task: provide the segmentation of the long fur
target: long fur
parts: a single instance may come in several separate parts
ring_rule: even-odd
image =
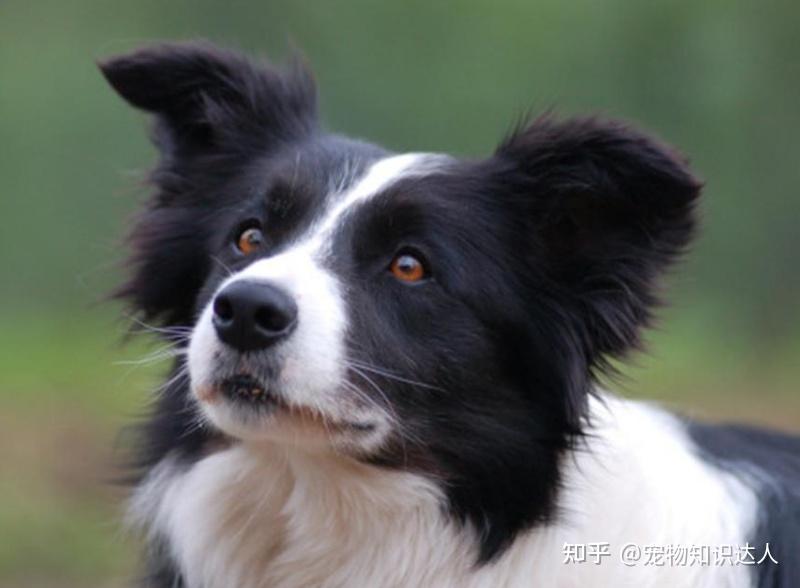
[[[797,440],[771,433],[707,427],[597,389],[597,376],[636,346],[659,301],[659,277],[683,254],[693,235],[701,185],[675,150],[619,121],[540,118],[520,127],[484,160],[462,160],[439,154],[393,154],[380,147],[325,132],[318,123],[312,75],[297,61],[285,70],[204,44],[166,44],[102,62],[102,72],[122,98],[153,116],[161,160],[152,175],[153,192],[131,233],[130,279],[117,291],[147,323],[155,323],[177,347],[180,355],[143,431],[131,517],[148,540],[146,585],[199,587],[322,586],[604,586],[783,587],[800,581],[800,565],[792,557],[800,546],[800,467]],[[600,565],[562,563],[564,544],[605,542],[615,551],[626,545],[770,545],[778,564],[751,566],[625,566],[616,556]],[[278,341],[254,350],[221,340],[221,299],[243,283],[281,293],[297,311],[296,322]],[[393,262],[404,255],[419,261],[425,276],[411,285],[393,275]],[[240,235],[255,228],[263,237],[254,253],[237,248]],[[255,299],[260,312],[274,312],[265,299]],[[271,324],[255,318],[239,330]]]

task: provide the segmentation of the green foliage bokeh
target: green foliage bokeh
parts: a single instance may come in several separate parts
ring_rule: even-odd
[[[121,3],[96,0],[0,1],[0,461],[0,586],[117,586],[128,573],[133,548],[119,538],[116,492],[97,490],[112,471],[114,431],[140,408],[164,365],[133,370],[113,364],[117,359],[142,357],[142,346],[117,347],[125,323],[113,322],[122,309],[101,300],[120,278],[121,241],[137,203],[145,196],[141,181],[156,155],[148,142],[146,118],[123,104],[104,83],[93,62],[157,40],[204,38],[282,61],[295,47],[304,53],[316,73],[327,128],[379,142],[395,150],[447,151],[468,156],[486,155],[523,115],[549,110],[565,115],[594,113],[628,119],[649,129],[687,154],[707,185],[702,206],[703,233],[688,261],[669,279],[673,306],[652,338],[652,357],[639,357],[620,388],[716,418],[737,417],[800,430],[800,274],[797,257],[800,252],[800,71],[799,4],[785,0],[654,0],[502,0],[402,0],[138,1]]]

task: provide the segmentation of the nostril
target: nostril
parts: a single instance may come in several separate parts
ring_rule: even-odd
[[[231,321],[234,317],[234,311],[232,303],[227,296],[220,295],[215,298],[213,305],[213,312],[216,317],[224,321]]]
[[[257,325],[266,331],[271,332],[278,333],[284,330],[291,325],[294,315],[280,308],[271,306],[262,306],[256,312],[254,318]]]

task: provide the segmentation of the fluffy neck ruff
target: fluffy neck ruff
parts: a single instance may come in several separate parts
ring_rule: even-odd
[[[742,545],[754,523],[755,496],[743,482],[698,460],[681,423],[668,414],[644,405],[607,396],[592,402],[590,435],[563,460],[563,487],[559,499],[559,514],[555,523],[531,528],[519,535],[495,561],[476,566],[478,540],[474,529],[448,514],[445,490],[435,481],[419,475],[356,463],[349,459],[270,446],[233,445],[187,466],[169,457],[156,467],[135,494],[131,513],[148,530],[153,542],[164,545],[188,587],[239,586],[243,588],[303,586],[573,586],[671,586],[678,585],[743,587],[750,585],[749,570],[732,567],[664,567],[655,575],[646,565],[627,567],[620,562],[618,552],[625,545]],[[564,563],[564,543],[583,544],[608,542],[611,554],[601,565]]]

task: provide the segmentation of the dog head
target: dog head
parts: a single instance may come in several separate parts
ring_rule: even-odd
[[[214,428],[245,442],[276,442],[341,453],[379,465],[417,470],[444,480],[455,512],[474,521],[484,534],[482,556],[491,557],[516,529],[549,516],[558,479],[558,458],[577,433],[594,371],[635,346],[656,302],[657,277],[685,248],[693,232],[693,204],[700,190],[682,158],[660,143],[620,123],[592,118],[559,121],[546,116],[516,130],[487,159],[465,160],[438,154],[394,154],[373,145],[327,133],[318,126],[314,83],[302,65],[280,70],[207,45],[164,45],[109,60],[100,67],[111,84],[129,103],[154,115],[161,160],[152,177],[155,191],[133,229],[132,277],[120,292],[146,320],[191,331],[185,363],[191,380],[187,394]]]

